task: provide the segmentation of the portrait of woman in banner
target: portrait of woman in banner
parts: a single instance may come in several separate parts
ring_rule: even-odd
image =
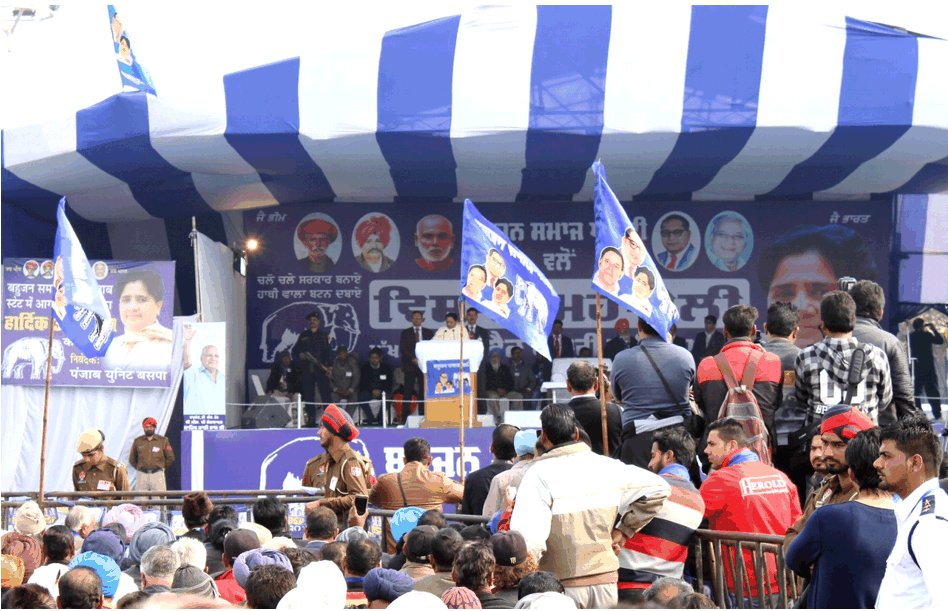
[[[108,370],[155,371],[167,371],[170,367],[172,351],[172,330],[157,322],[162,310],[165,293],[165,286],[160,273],[152,269],[129,270],[116,284],[114,293],[118,296],[121,325],[117,331],[124,331],[121,335],[114,337],[103,359],[103,367]]]
[[[656,280],[654,272],[644,265],[641,265],[634,270],[633,275],[632,296],[625,299],[632,307],[636,308],[646,315],[651,315],[652,309],[652,305],[649,300],[656,287]]]
[[[742,269],[747,263],[753,250],[754,239],[752,230],[749,223],[743,215],[733,211],[724,211],[713,218],[706,231],[705,240],[707,254],[712,264],[717,268],[726,272],[732,272]]]

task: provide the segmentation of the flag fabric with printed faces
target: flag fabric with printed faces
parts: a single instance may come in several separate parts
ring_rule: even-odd
[[[630,310],[654,328],[666,342],[669,329],[679,318],[679,311],[672,301],[653,259],[646,249],[639,230],[635,227],[608,184],[604,166],[598,161],[591,167],[596,176],[595,201],[596,243],[596,258],[591,287],[605,297]]]
[[[465,200],[461,260],[461,298],[525,342],[536,352],[550,358],[547,340],[561,300],[549,281],[533,262],[509,240],[508,236],[480,214],[470,200]]]
[[[57,212],[58,225],[55,242],[53,290],[54,296],[52,308],[53,314],[68,339],[88,358],[103,357],[112,341],[113,322],[108,306],[102,294],[92,268],[65,213],[66,198],[61,198]]]

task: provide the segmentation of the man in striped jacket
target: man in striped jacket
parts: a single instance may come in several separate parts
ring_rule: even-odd
[[[705,505],[698,491],[689,480],[688,465],[694,462],[696,446],[694,439],[681,425],[658,430],[654,433],[649,466],[650,470],[660,475],[671,487],[670,495],[656,516],[633,537],[627,539],[619,555],[619,599],[625,601],[634,601],[637,592],[643,592],[654,582],[663,577],[681,578],[693,535],[703,518]]]

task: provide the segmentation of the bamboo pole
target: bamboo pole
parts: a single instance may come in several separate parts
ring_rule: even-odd
[[[608,434],[606,404],[606,399],[604,385],[604,373],[601,314],[601,295],[597,292],[596,299],[597,348],[598,358],[598,379],[601,409],[601,423],[604,455],[609,457],[610,453],[608,439]]]
[[[50,314],[49,333],[49,337],[47,349],[47,368],[45,384],[44,413],[43,411],[42,432],[41,450],[40,459],[40,475],[38,497],[40,502],[44,501],[45,478],[46,447],[47,443],[48,421],[51,378],[51,370],[55,319],[51,310]]]
[[[460,473],[460,482],[463,484],[465,480],[464,457],[465,421],[464,388],[464,372],[463,368],[464,358],[464,339],[465,333],[462,325],[460,334],[459,369],[460,373],[459,382],[459,437],[460,459],[459,471]],[[459,320],[459,326],[464,319],[462,316],[464,301],[462,297],[458,300]]]

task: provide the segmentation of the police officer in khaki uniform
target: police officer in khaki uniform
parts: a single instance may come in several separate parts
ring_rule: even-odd
[[[104,441],[104,435],[101,431],[94,429],[86,430],[80,437],[77,446],[77,450],[84,458],[75,463],[72,472],[74,487],[77,492],[92,491],[126,491],[130,489],[128,476],[126,468],[123,464],[105,455],[103,447]]]
[[[325,499],[308,503],[306,507],[307,514],[322,506],[330,508],[336,513],[338,521],[342,523],[349,509],[354,506],[355,496],[368,496],[369,490],[367,483],[370,474],[365,472],[369,465],[349,446],[349,442],[355,440],[359,433],[350,415],[332,403],[325,410],[320,420],[318,435],[325,452],[307,462],[304,472],[302,485],[306,487],[320,487],[324,489]]]
[[[137,437],[133,442],[129,456],[129,464],[137,470],[138,474],[134,488],[137,491],[166,491],[165,469],[173,463],[175,458],[170,442],[166,437],[156,434],[157,421],[151,417],[147,417],[143,422],[144,435]]]

